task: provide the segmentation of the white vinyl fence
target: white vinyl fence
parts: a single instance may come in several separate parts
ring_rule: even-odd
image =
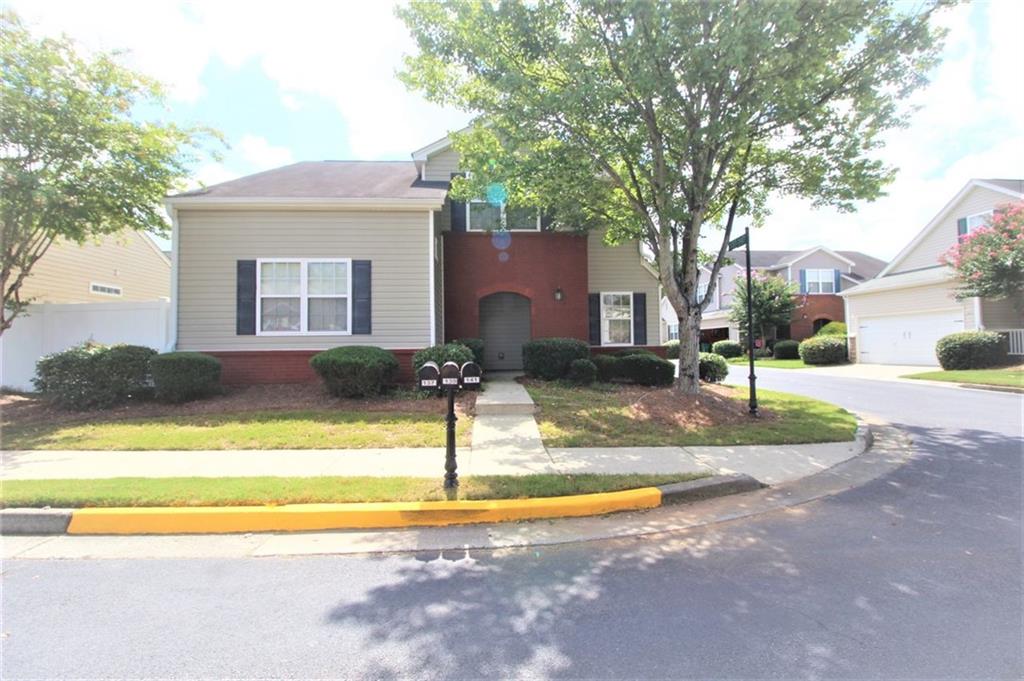
[[[63,350],[89,340],[105,344],[124,343],[151,347],[159,351],[169,349],[170,303],[165,301],[72,304],[44,304],[32,305],[14,320],[13,326],[0,337],[0,386],[22,390],[31,390],[36,361],[44,355]]]

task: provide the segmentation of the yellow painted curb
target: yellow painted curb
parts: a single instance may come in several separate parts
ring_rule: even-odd
[[[617,511],[653,508],[661,504],[662,493],[656,486],[624,491],[560,497],[482,501],[402,502],[303,504],[279,506],[90,508],[74,510],[67,532],[73,534],[192,534],[414,527],[497,522],[516,520],[597,515]]]

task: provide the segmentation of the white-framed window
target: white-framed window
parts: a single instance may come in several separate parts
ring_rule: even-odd
[[[629,292],[602,292],[600,309],[601,315],[601,337],[602,345],[633,345],[633,295]]]
[[[806,291],[810,294],[830,294],[835,293],[835,269],[805,269],[806,285]]]
[[[116,297],[121,297],[123,294],[123,289],[119,286],[104,283],[90,282],[90,292],[94,294]]]
[[[466,202],[466,223],[468,231],[541,231],[540,213],[537,209],[526,207],[509,207],[504,204],[496,205],[486,201],[478,200]]]
[[[709,284],[705,282],[698,283],[696,301],[698,304],[703,301],[708,292]]]
[[[667,340],[679,340],[679,323],[674,323],[672,324],[667,324]]]
[[[352,306],[351,301],[351,259],[323,259],[269,258],[257,260],[257,335],[351,335]]]
[[[967,216],[966,221],[967,229],[967,233],[970,233],[976,229],[985,225],[993,215],[993,211],[989,210],[981,213]]]

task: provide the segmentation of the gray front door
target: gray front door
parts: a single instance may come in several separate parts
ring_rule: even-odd
[[[523,369],[522,345],[531,339],[531,327],[530,318],[531,304],[529,299],[516,293],[503,292],[489,295],[479,301],[480,334],[485,346],[484,359],[484,368],[493,371]]]

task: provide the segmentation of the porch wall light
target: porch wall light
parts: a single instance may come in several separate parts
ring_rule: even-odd
[[[559,302],[563,300],[564,296],[563,290],[559,287],[554,290],[554,299]]]

